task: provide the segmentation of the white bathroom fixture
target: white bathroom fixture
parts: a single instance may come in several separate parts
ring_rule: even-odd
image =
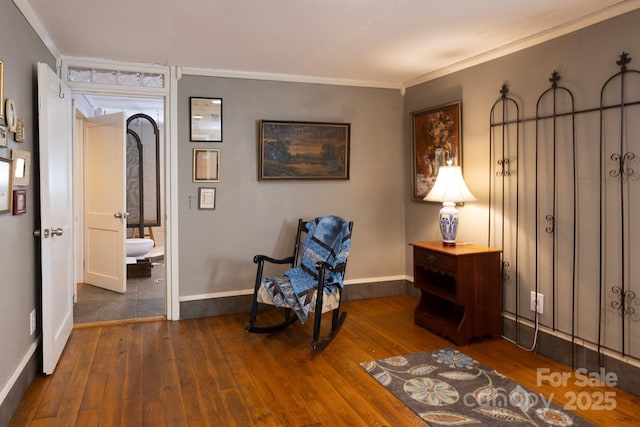
[[[126,257],[136,259],[144,259],[146,254],[152,249],[154,245],[154,240],[147,238],[126,238]]]

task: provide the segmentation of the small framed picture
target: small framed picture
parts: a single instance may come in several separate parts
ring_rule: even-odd
[[[220,149],[211,149],[193,148],[193,182],[220,182]]]
[[[198,190],[198,209],[203,210],[215,210],[215,204],[216,188],[208,188],[200,187]]]
[[[222,98],[212,98],[190,97],[190,117],[191,121],[190,130],[190,140],[194,142],[222,142]]]
[[[4,158],[0,158],[0,213],[7,213],[11,212],[12,198],[12,174],[11,176],[12,168],[12,161]]]
[[[14,149],[12,151],[13,168],[14,172],[13,177],[13,185],[20,186],[28,186],[30,174],[31,160],[30,152],[22,150]]]
[[[18,215],[26,213],[26,189],[17,189],[13,191],[13,215]]]
[[[6,117],[6,122],[9,132],[15,133],[17,124],[17,115],[16,111],[15,102],[12,98],[8,98],[5,105]]]
[[[0,147],[7,147],[7,139],[8,141],[7,135],[8,131],[7,126],[1,125],[0,126]]]
[[[18,119],[17,121],[15,137],[14,138],[15,142],[24,142],[25,136],[25,128],[24,119]]]

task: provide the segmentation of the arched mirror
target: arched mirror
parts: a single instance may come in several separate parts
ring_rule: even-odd
[[[160,150],[159,129],[157,123],[148,115],[140,113],[133,115],[127,119],[126,187],[127,191],[127,211],[129,215],[127,219],[127,228],[138,228],[139,236],[144,236],[144,227],[156,227],[161,225],[160,192]]]

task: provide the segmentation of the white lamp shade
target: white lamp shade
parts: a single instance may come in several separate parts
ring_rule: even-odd
[[[439,222],[444,246],[456,246],[455,240],[459,223],[459,218],[457,210],[455,206],[455,202],[464,202],[477,200],[469,190],[464,182],[460,166],[443,166],[439,168],[438,175],[433,187],[424,199],[426,201],[442,202],[443,206],[439,213]]]
[[[478,200],[468,189],[463,179],[460,166],[440,166],[436,181],[430,192],[425,196],[423,200],[437,202],[469,202]]]

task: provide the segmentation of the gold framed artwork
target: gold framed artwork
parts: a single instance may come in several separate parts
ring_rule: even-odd
[[[31,164],[30,152],[22,150],[16,149],[12,150],[13,172],[13,185],[22,186],[28,186],[29,184],[30,170]]]
[[[220,149],[215,149],[193,148],[193,182],[220,182]]]
[[[462,152],[461,101],[456,101],[451,103],[412,113],[413,134],[412,153],[412,180],[413,184],[412,199],[420,202],[431,190],[436,180],[439,168],[451,160],[453,166],[461,166]]]

